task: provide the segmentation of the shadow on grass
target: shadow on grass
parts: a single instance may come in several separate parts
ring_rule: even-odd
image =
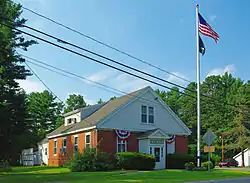
[[[12,172],[16,173],[29,172],[38,171],[52,169],[60,168],[61,167],[56,167],[40,166],[19,166],[21,167],[16,167],[12,168]]]

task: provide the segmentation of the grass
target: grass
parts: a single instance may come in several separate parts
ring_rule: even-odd
[[[14,182],[23,183],[85,183],[89,182],[94,183],[100,182],[107,183],[120,183],[122,182],[126,183],[132,182],[151,183],[170,183],[190,181],[208,180],[212,179],[213,180],[233,178],[242,177],[250,177],[250,172],[246,171],[236,170],[213,170],[210,174],[207,172],[199,172],[180,170],[165,170],[146,172],[139,172],[141,173],[134,172],[130,172],[130,174],[121,174],[121,171],[105,172],[71,172],[66,168],[39,167],[16,167],[12,169],[12,172],[0,172],[0,182],[7,183],[16,183]]]

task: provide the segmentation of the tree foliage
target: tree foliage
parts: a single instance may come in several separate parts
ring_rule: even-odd
[[[240,78],[235,78],[230,74],[226,73],[222,76],[213,76],[207,77],[201,85],[201,135],[204,135],[207,130],[211,129],[218,137],[225,133],[229,135],[224,136],[225,142],[227,148],[226,157],[231,157],[243,149],[250,147],[249,141],[250,135],[249,131],[250,129],[250,117],[249,113],[250,95],[250,80],[245,84]],[[196,92],[192,92],[191,90],[196,91],[196,83],[193,82],[188,84],[187,88],[183,92],[188,95],[181,94],[177,88],[173,88],[169,91],[165,91],[155,90],[159,95],[187,126],[191,129],[192,133],[189,137],[189,149],[191,154],[196,154],[197,140],[197,109]],[[221,139],[217,138],[215,142],[216,155],[221,157]],[[207,98],[203,95],[209,96]]]
[[[69,95],[69,97],[66,101],[66,105],[67,104],[65,109],[64,110],[65,113],[69,112],[73,110],[81,108],[86,107],[86,102],[84,101],[84,97],[82,95],[72,94],[73,95]]]
[[[32,128],[32,130],[34,134],[38,139],[36,140],[40,140],[45,137],[46,134],[53,130],[58,126],[57,123],[62,118],[61,114],[63,109],[63,105],[62,102],[56,102],[56,98],[53,94],[46,90],[42,92],[34,92],[30,93],[27,97],[27,109],[29,117],[29,121]]]
[[[22,64],[25,60],[19,55],[18,55],[16,50],[19,49],[27,50],[27,48],[35,42],[31,40],[26,40],[23,35],[16,31],[0,24],[0,145],[0,160],[3,159],[7,160],[13,163],[17,163],[16,161],[18,158],[20,150],[21,149],[26,146],[30,143],[29,139],[31,132],[28,124],[26,120],[27,116],[26,111],[25,93],[20,89],[17,80],[24,79],[31,74]],[[9,20],[12,21],[12,25],[17,28],[22,26],[26,21],[25,19],[20,19],[21,12],[21,4],[16,4],[10,0],[0,0],[0,22],[2,23],[9,24]]]

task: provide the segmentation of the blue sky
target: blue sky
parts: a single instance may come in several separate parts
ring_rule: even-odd
[[[49,0],[15,0],[27,7],[95,38],[173,73],[192,81],[196,81],[196,49],[195,26],[195,0],[160,0],[156,1],[150,0],[104,0],[77,0],[71,1]],[[250,56],[248,43],[250,42],[250,27],[248,23],[250,1],[243,1],[239,2],[231,0],[199,0],[200,12],[207,21],[221,37],[218,45],[210,38],[201,36],[206,47],[206,53],[201,59],[201,77],[203,81],[207,75],[222,74],[227,71],[247,81],[250,75],[249,68],[250,64],[249,60]],[[129,92],[148,85],[154,88],[161,88],[106,67],[39,41],[39,45],[34,45],[24,54],[50,64],[107,85],[116,88],[125,92]],[[22,16],[29,20],[26,24],[86,48],[163,78],[185,86],[186,82],[130,58],[58,26],[24,10]],[[64,99],[70,94],[77,93],[83,95],[88,103],[93,104],[100,98],[107,100],[111,97],[118,94],[106,91],[89,82],[81,82],[61,76],[30,64],[30,65],[59,98]],[[34,75],[25,81],[20,81],[20,85],[28,92],[35,91],[41,91],[45,88]]]

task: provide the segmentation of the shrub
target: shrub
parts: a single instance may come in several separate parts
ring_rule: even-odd
[[[188,170],[193,170],[193,169],[195,166],[193,162],[189,162],[185,163],[185,169]]]
[[[1,160],[0,161],[0,172],[8,172],[12,171],[12,169],[8,162],[9,161]]]
[[[155,165],[155,157],[151,155],[147,154],[132,152],[122,152],[116,154],[117,166],[122,169],[135,170],[150,170],[154,169]]]
[[[189,154],[168,154],[167,157],[167,168],[170,169],[184,169],[185,167],[185,163],[190,162],[194,162],[196,161],[194,156]]]
[[[66,167],[67,167],[73,172],[92,171],[104,171],[108,170],[112,167],[114,167],[115,166],[111,166],[111,161],[108,154],[106,153],[96,152],[98,151],[94,148],[85,148],[83,152],[84,153],[75,153],[73,157],[66,163]]]
[[[215,159],[211,157],[210,158],[211,163],[212,161],[212,166],[210,166],[212,170],[215,166]],[[201,158],[201,162],[207,162],[208,160],[208,156],[202,156]]]
[[[214,167],[212,162],[210,161],[206,161],[208,162],[203,162],[201,165],[201,167],[206,168],[206,170],[208,170],[208,166],[210,163],[210,169],[213,169]]]

